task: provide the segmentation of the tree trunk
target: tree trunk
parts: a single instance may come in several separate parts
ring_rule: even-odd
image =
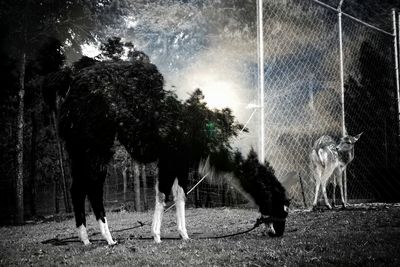
[[[147,192],[147,183],[146,170],[146,166],[145,164],[141,164],[141,169],[142,186],[143,200],[143,204],[144,210],[148,210]]]
[[[56,113],[53,110],[52,115],[54,132],[55,134],[57,146],[58,155],[58,159],[61,176],[61,187],[63,195],[64,202],[64,206],[67,213],[71,212],[71,207],[69,202],[68,193],[66,185],[66,180],[64,164],[64,153],[62,144],[59,136],[58,129],[57,124],[58,126],[58,121]],[[57,189],[56,193],[59,190]]]
[[[123,182],[123,195],[124,203],[126,203],[127,186],[127,168],[125,165],[122,170]],[[115,169],[115,164],[114,167]]]
[[[140,194],[140,176],[139,167],[139,163],[138,163],[134,161],[132,163],[133,170],[134,194],[134,200],[135,210],[137,211],[141,211]]]
[[[22,224],[24,221],[24,210],[23,187],[23,176],[24,166],[23,162],[24,128],[24,106],[25,84],[25,78],[26,58],[26,54],[27,53],[23,52],[21,58],[20,66],[19,89],[19,94],[18,92],[19,100],[18,106],[17,125],[17,141],[16,148],[17,166],[16,185],[15,183],[16,195],[16,209],[15,224]]]
[[[35,189],[36,183],[35,184],[36,174],[36,149],[37,129],[37,125],[36,114],[33,110],[33,112],[31,112],[32,128],[31,145],[31,156],[30,177],[29,189],[30,201],[30,210],[31,216],[35,216],[36,214],[36,187]]]
[[[55,178],[54,191],[54,198],[55,212],[57,215],[60,211],[59,204],[59,179],[57,178]]]
[[[200,207],[200,194],[198,186],[195,190],[196,195],[195,196],[195,207],[198,208]]]

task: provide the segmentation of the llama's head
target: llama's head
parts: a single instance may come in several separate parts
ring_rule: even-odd
[[[282,196],[282,192],[276,192],[272,199],[272,208],[270,214],[270,216],[266,216],[266,220],[265,224],[266,224],[268,231],[268,235],[272,237],[279,237],[283,235],[285,230],[286,221],[289,211],[290,200],[286,198],[286,195]]]

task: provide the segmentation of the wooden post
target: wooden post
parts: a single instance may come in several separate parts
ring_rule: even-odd
[[[124,165],[122,170],[123,184],[123,196],[124,202],[126,202],[127,186],[127,171],[128,169],[126,165]],[[115,165],[114,163],[114,167],[115,169]]]
[[[142,184],[143,202],[143,206],[144,210],[148,210],[147,190],[147,181],[146,170],[146,166],[145,164],[141,164],[140,168],[141,172]]]
[[[133,174],[134,192],[134,201],[135,211],[141,211],[140,194],[140,179],[139,164],[133,160],[132,159]]]
[[[305,195],[304,190],[303,181],[301,176],[299,172],[299,177],[301,189],[303,200],[304,207],[307,207]]]

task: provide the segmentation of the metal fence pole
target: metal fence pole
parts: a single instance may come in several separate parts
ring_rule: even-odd
[[[340,76],[341,96],[342,116],[342,135],[344,136],[346,135],[345,120],[345,110],[344,106],[345,102],[344,95],[344,67],[343,50],[343,46],[342,19],[342,13],[341,8],[344,0],[341,0],[339,5],[338,8],[338,17],[339,37],[339,50],[340,56]]]
[[[258,82],[260,102],[260,146],[259,159],[262,164],[265,160],[265,120],[264,115],[265,117],[264,110],[264,53],[263,38],[264,40],[263,33],[263,0],[257,0],[257,29],[258,35],[257,33],[258,41],[258,72],[259,78]]]
[[[339,37],[339,41],[340,71],[340,76],[341,96],[342,118],[342,136],[345,136],[347,133],[345,125],[345,112],[344,81],[344,69],[343,48],[343,38],[342,25],[342,12],[341,10],[344,0],[341,0],[338,7],[337,12],[338,10],[338,17]],[[347,194],[347,174],[346,170],[344,170],[343,175],[343,183],[344,199],[347,204],[348,199]]]

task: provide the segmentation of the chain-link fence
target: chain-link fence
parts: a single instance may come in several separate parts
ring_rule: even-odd
[[[339,19],[339,10],[325,5],[317,1],[284,1],[285,3],[266,2],[264,9],[265,17],[264,28],[265,66],[265,123],[266,131],[265,144],[266,158],[270,162],[296,202],[309,206],[314,195],[315,185],[310,169],[309,155],[314,141],[325,133],[337,139],[342,136],[343,124],[350,135],[355,135],[363,131],[361,139],[355,144],[355,160],[349,165],[347,173],[348,199],[354,201],[378,199],[393,200],[400,189],[398,180],[393,176],[399,163],[398,131],[394,41],[394,34],[362,22],[346,14],[342,14],[344,96],[341,90]],[[345,118],[343,123],[342,113],[344,107]],[[343,95],[344,106],[341,101]]]

